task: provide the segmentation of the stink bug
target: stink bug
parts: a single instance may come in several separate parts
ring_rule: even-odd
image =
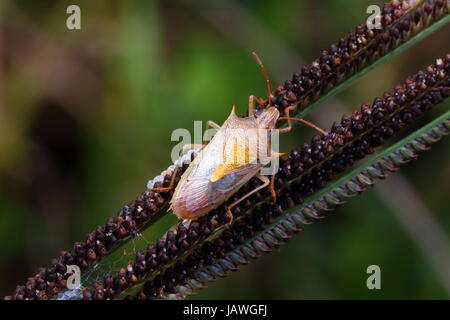
[[[266,139],[276,127],[277,122],[283,119],[288,120],[288,127],[277,129],[279,133],[286,133],[292,129],[291,120],[297,120],[307,124],[324,134],[325,132],[308,122],[302,119],[291,118],[288,114],[298,106],[290,106],[285,109],[286,117],[281,117],[277,108],[271,106],[271,92],[269,79],[261,61],[255,53],[252,54],[260,66],[266,79],[268,94],[267,98],[268,104],[257,117],[254,113],[254,95],[249,96],[249,115],[245,117],[237,117],[234,105],[231,114],[221,127],[210,120],[207,125],[219,130],[207,145],[203,147],[196,157],[183,174],[176,188],[171,201],[171,208],[176,216],[182,219],[195,219],[216,208],[238,191],[241,186],[255,176],[259,178],[263,183],[227,207],[228,215],[231,223],[233,218],[231,208],[257,191],[269,186],[273,199],[277,199],[274,189],[274,174],[271,181],[265,176],[260,174],[260,169],[283,154],[272,151],[270,139]],[[173,189],[176,171],[172,175],[172,180],[168,187],[151,189],[158,192],[164,192]],[[261,156],[261,151],[269,151]],[[257,134],[246,134],[251,132]]]

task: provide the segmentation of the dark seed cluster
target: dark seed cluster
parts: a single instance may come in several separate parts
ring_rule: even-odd
[[[285,159],[281,171],[277,177],[277,186],[284,186],[286,180],[292,181],[287,188],[282,190],[283,198],[287,207],[301,202],[304,197],[310,195],[316,190],[322,188],[338,174],[358,160],[373,152],[374,148],[384,143],[386,139],[417,118],[449,96],[449,81],[448,76],[450,60],[450,56],[447,56],[447,61],[439,60],[438,62],[441,67],[431,67],[412,78],[409,78],[403,86],[398,86],[393,94],[387,94],[381,99],[376,99],[372,106],[364,104],[359,112],[355,112],[349,117],[344,116],[340,124],[333,126],[331,133],[325,137],[313,139],[311,145],[306,145],[299,151],[293,151],[289,158]],[[334,150],[338,148],[343,149],[340,153],[334,155]],[[308,171],[299,178],[295,178],[304,171]],[[313,164],[321,161],[320,167]]]
[[[396,133],[407,124],[419,117],[450,95],[450,55],[438,60],[435,64],[407,79],[404,84],[397,86],[393,93],[387,93],[381,98],[375,99],[372,105],[363,105],[360,110],[342,118],[341,123],[333,125],[328,136],[315,136],[310,144],[305,144],[301,150],[295,150],[281,162],[276,185],[279,195],[277,204],[264,203],[256,208],[249,214],[242,215],[251,208],[267,199],[268,191],[264,190],[235,207],[233,211],[236,222],[213,244],[201,241],[207,238],[227,220],[224,205],[193,222],[187,228],[182,224],[148,247],[146,251],[137,253],[135,264],[131,264],[110,281],[99,284],[92,291],[85,291],[85,299],[98,299],[113,298],[127,288],[141,281],[147,275],[158,269],[159,275],[146,283],[144,290],[140,292],[140,298],[149,297],[156,297],[162,292],[174,292],[174,287],[186,278],[190,278],[198,267],[213,264],[227,252],[250,237],[283,213],[287,209],[302,202],[304,198],[322,188],[338,174],[342,172],[356,161],[372,153],[374,148]],[[320,217],[312,212],[307,212],[285,228],[277,230],[280,237],[289,239],[290,233],[299,231],[301,224],[309,223]],[[175,267],[168,267],[180,254],[184,254],[196,246],[201,248],[190,253],[184,261],[176,261]],[[256,186],[253,181],[234,198],[240,197]],[[270,248],[260,241],[253,244],[261,251],[270,251]],[[278,243],[276,239],[268,233],[270,244]]]
[[[431,145],[450,133],[450,119],[446,119],[419,137],[381,159],[353,177],[302,209],[294,212],[284,213],[282,217],[274,222],[273,221],[280,213],[279,207],[271,206],[272,215],[267,215],[267,209],[254,211],[245,221],[240,221],[231,228],[226,234],[216,241],[207,244],[192,254],[193,258],[188,261],[179,261],[173,269],[165,273],[153,283],[148,282],[140,292],[134,296],[128,296],[129,299],[182,298],[193,293],[197,290],[205,287],[207,282],[212,281],[220,277],[226,277],[230,272],[238,270],[238,268],[265,253],[271,252],[287,241],[305,225],[320,217],[324,216],[349,198],[360,194],[381,179],[396,171],[399,167],[417,158],[420,153],[430,149]],[[155,282],[163,284],[155,287]],[[254,222],[260,222],[264,227],[259,224]]]
[[[66,274],[66,265],[78,265],[82,271],[87,269],[93,262],[106,255],[113,249],[148,223],[157,212],[166,205],[173,192],[165,193],[159,193],[146,190],[133,201],[124,206],[118,213],[116,218],[109,218],[104,226],[97,226],[94,231],[87,234],[85,241],[75,243],[72,251],[62,251],[58,259],[53,259],[50,267],[40,269],[36,275],[28,279],[25,285],[17,286],[13,295],[5,297],[5,299],[30,300],[34,299],[45,300],[59,293],[62,289],[66,288],[66,281],[70,274]],[[156,183],[155,187],[169,184],[171,179],[171,175],[166,175],[162,183]],[[177,174],[177,180],[181,177],[182,172],[188,167],[186,163]]]
[[[273,93],[271,100],[271,105],[277,107],[283,115],[286,107],[296,105],[301,110],[350,77],[366,66],[379,59],[396,48],[416,34],[424,27],[442,18],[449,11],[448,2],[444,0],[431,0],[423,1],[415,7],[411,5],[414,1],[405,0],[405,1],[394,0],[384,5],[381,14],[382,29],[368,29],[366,24],[359,25],[348,35],[322,52],[319,57],[309,65],[304,66],[299,72],[294,73],[291,80],[286,81],[284,85],[277,88]],[[267,100],[259,109],[267,104]]]

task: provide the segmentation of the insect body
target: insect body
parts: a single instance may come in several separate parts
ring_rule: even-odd
[[[277,108],[270,106],[270,99],[271,95],[270,84],[265,70],[259,58],[254,54],[262,69],[267,82],[268,98],[268,105],[258,116],[254,116],[254,95],[250,96],[249,103],[249,117],[237,117],[234,105],[230,115],[221,127],[209,120],[208,125],[219,130],[209,143],[200,152],[181,177],[171,200],[171,208],[176,216],[182,219],[194,219],[216,208],[238,191],[241,186],[255,176],[264,183],[248,193],[227,207],[228,214],[231,222],[233,217],[230,209],[247,197],[270,184],[270,190],[275,200],[276,196],[274,189],[274,174],[271,181],[259,173],[260,169],[283,154],[272,151],[270,135],[276,127],[277,121],[283,119],[288,120],[288,127],[277,130],[280,134],[291,130],[291,119],[303,122],[324,133],[322,130],[302,119],[291,118],[288,113],[298,107],[294,106],[285,108],[286,117],[281,117]],[[173,188],[175,173],[173,173],[171,182],[169,187],[157,188],[152,189],[159,192],[171,190]]]
[[[233,107],[231,114],[216,134],[197,156],[183,175],[173,195],[171,204],[174,214],[183,219],[194,219],[217,207],[235,193],[240,187],[257,174],[260,169],[271,161],[273,157],[279,157],[278,153],[271,151],[269,138],[260,135],[268,135],[275,126],[280,114],[276,108],[271,107],[263,111],[259,117],[252,116],[241,118],[236,115]],[[269,184],[269,179],[264,176],[259,176],[264,184],[250,193],[253,193]]]

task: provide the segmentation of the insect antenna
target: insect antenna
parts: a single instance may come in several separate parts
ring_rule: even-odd
[[[300,118],[286,117],[282,117],[278,118],[278,121],[281,120],[293,120],[301,122],[313,128],[319,132],[324,135],[327,135],[328,133],[322,129],[315,125],[305,120]]]
[[[267,109],[270,107],[271,103],[271,92],[270,81],[269,79],[266,71],[261,60],[255,52],[252,52],[252,55],[261,68],[261,69],[266,80],[267,92],[267,100],[268,104],[265,109]]]

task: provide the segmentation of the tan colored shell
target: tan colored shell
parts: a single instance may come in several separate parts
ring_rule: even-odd
[[[266,154],[271,152],[270,139],[262,139],[257,142],[253,139],[260,139],[262,134],[269,135],[271,129],[275,128],[276,122],[279,116],[279,111],[275,108],[271,107],[261,113],[259,117],[250,116],[241,118],[236,115],[234,107],[230,115],[208,145],[203,148],[184,173],[174,192],[171,202],[171,208],[176,216],[182,219],[194,219],[217,207],[235,193],[240,187],[257,174],[260,169],[271,161],[270,157],[261,158],[255,155],[259,155],[261,150],[254,150],[254,148],[269,150]],[[245,160],[238,163],[236,159]],[[266,145],[260,141],[267,141]]]

